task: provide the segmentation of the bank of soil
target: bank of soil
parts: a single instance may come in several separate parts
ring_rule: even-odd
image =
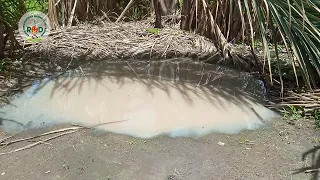
[[[304,123],[301,127],[298,123],[291,125],[283,120],[279,120],[261,129],[253,131],[245,131],[237,135],[213,134],[196,138],[171,138],[165,135],[150,139],[142,139],[95,130],[84,130],[57,138],[32,148],[8,155],[0,156],[0,179],[74,179],[148,179],[190,179],[194,180],[207,179],[298,179],[304,180],[312,178],[314,174],[303,171],[320,167],[312,167],[311,154],[307,155],[307,161],[302,161],[302,154],[310,150],[315,150],[315,161],[317,161],[317,151],[314,148],[318,140],[313,127],[309,127]],[[69,125],[59,125],[46,129],[29,130],[15,136],[16,139],[31,136],[52,130],[71,126]],[[6,152],[33,142],[24,142],[20,144],[13,144],[0,149],[0,152]],[[301,173],[293,174],[303,168]],[[0,139],[7,135],[1,134]]]

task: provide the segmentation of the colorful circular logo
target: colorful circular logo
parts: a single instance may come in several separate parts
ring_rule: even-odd
[[[49,34],[51,29],[50,24],[50,22],[48,18],[44,13],[37,11],[31,11],[23,15],[19,22],[19,32],[23,39],[24,40],[32,42],[38,42],[46,38]]]

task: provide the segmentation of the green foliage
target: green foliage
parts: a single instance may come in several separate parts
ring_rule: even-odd
[[[282,73],[280,65],[276,65],[276,69],[271,67],[271,51],[275,50],[276,58],[279,62],[279,54],[278,45],[283,45],[288,52],[290,63],[296,69],[301,69],[301,75],[303,78],[304,85],[311,89],[316,87],[317,79],[320,79],[320,0],[228,0],[207,0],[205,1],[192,1],[188,7],[190,7],[190,13],[194,12],[197,3],[199,4],[198,9],[202,10],[201,7],[201,2],[208,4],[215,22],[222,34],[218,31],[211,31],[216,34],[209,38],[218,38],[220,50],[224,51],[225,47],[225,40],[229,41],[233,39],[238,40],[242,40],[246,43],[250,43],[254,48],[257,43],[257,39],[262,41],[263,50],[268,63],[267,65],[269,72],[270,80],[273,81],[273,77],[275,73],[279,73],[279,78],[282,84]],[[210,28],[209,23],[205,25],[197,26],[203,29],[198,29],[199,32],[206,29]],[[202,18],[200,15],[199,19],[205,19],[204,23],[208,17]],[[296,78],[298,80],[298,75],[294,71]],[[270,42],[274,45],[270,47]],[[243,38],[238,37],[243,35]],[[235,23],[240,21],[242,23]]]
[[[124,21],[134,21],[141,20],[146,18],[146,16],[150,14],[150,0],[142,0],[138,1],[134,1],[131,7],[128,9],[124,19]],[[129,1],[121,0],[116,3],[118,3],[117,5],[119,12],[116,13],[121,13],[125,8],[127,5]],[[102,10],[107,12],[107,10],[106,9],[102,9]]]
[[[291,105],[287,106],[290,108],[283,110],[285,120],[286,119],[292,121],[299,121],[304,118],[307,118],[304,116],[304,112],[302,107],[296,107]],[[314,120],[315,124],[317,128],[320,128],[320,110],[316,109],[318,110],[314,110],[312,114],[306,119]]]
[[[18,22],[25,12],[30,11],[36,10],[46,13],[48,9],[48,1],[46,0],[0,0],[0,21],[4,22],[5,24],[10,26],[12,27],[17,26]]]
[[[10,42],[10,46],[9,55],[13,55],[14,50],[18,48],[20,46],[19,45],[15,39],[14,31],[18,28],[18,23],[20,19],[26,11],[25,5],[23,0],[14,0],[16,1],[8,0],[0,0],[0,22],[4,24],[6,31],[7,34],[8,32]]]
[[[10,45],[10,50],[8,54],[13,55],[14,50],[18,48],[19,46],[15,39],[15,35],[14,31],[17,30],[19,21],[22,16],[28,11],[32,11],[35,10],[40,11],[46,13],[48,8],[48,4],[47,0],[0,0],[0,22],[4,24],[6,31],[9,35]]]
[[[297,107],[290,105],[289,108],[290,109],[289,113],[290,119],[295,120],[295,121],[300,120],[303,116],[303,111],[301,107]]]
[[[8,0],[0,0],[0,21],[4,22],[5,25],[11,27],[16,27],[19,21],[22,16],[26,11],[25,7],[24,2],[23,0],[14,0],[16,1]]]
[[[48,11],[48,0],[25,0],[25,4],[27,11],[39,11],[45,13],[49,12]]]
[[[320,20],[320,11],[319,9],[320,1],[304,0],[305,1],[285,0],[267,0],[265,5],[268,6],[269,11],[262,5],[261,1],[253,0],[255,5],[254,10],[258,19],[258,23],[267,56],[270,60],[270,50],[267,44],[266,30],[265,23],[269,23],[270,29],[271,27],[273,37],[275,37],[277,33],[281,35],[281,39],[285,46],[291,53],[295,60],[294,63],[298,64],[302,71],[302,75],[307,86],[311,89],[312,87],[312,80],[320,76],[312,73],[315,69],[320,73],[320,51],[319,47],[320,43],[320,29],[316,25]],[[274,39],[275,47],[279,42]],[[275,52],[278,52],[277,47]],[[267,22],[269,18],[270,22]]]
[[[180,8],[182,8],[183,4],[183,0],[179,0]]]
[[[3,72],[5,69],[5,62],[2,60],[0,60],[0,72]]]
[[[146,30],[147,32],[152,34],[156,34],[156,35],[160,33],[160,29],[158,28],[147,28]]]

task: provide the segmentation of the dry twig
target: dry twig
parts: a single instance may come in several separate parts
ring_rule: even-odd
[[[320,167],[319,169],[315,169],[305,170],[305,173],[310,173],[320,171]]]
[[[86,126],[71,124],[77,127],[66,128],[55,130],[38,135],[26,138],[19,139],[15,140],[5,143],[0,143],[0,146],[6,146],[15,143],[29,140],[44,136],[48,136],[47,135],[59,133],[72,130],[87,129],[91,129],[99,126],[103,126],[104,125],[117,123],[126,121],[128,120],[119,120],[121,121],[116,121],[103,123],[92,126],[86,127]],[[0,142],[5,142],[5,140],[13,136],[11,136],[6,138],[5,138],[2,140]]]
[[[41,141],[35,142],[37,143],[30,144],[20,148],[4,153],[0,153],[0,156],[3,155],[9,154],[20,151],[31,148],[38,145],[46,142],[47,141],[63,136],[69,134],[76,132],[78,131],[76,130],[72,130],[74,131],[70,131],[63,133],[57,135],[46,139]]]
[[[15,140],[5,143],[0,143],[0,146],[7,146],[11,144],[13,144],[19,142],[25,141],[33,139],[44,136],[48,135],[62,132],[67,131],[74,130],[83,129],[83,127],[73,127],[69,128],[65,128],[61,129],[48,132],[38,135],[26,138],[19,139]]]
[[[15,140],[5,143],[1,143],[8,139],[12,137],[12,136],[5,138],[0,141],[0,146],[6,147],[7,146],[18,142],[27,141],[40,137],[52,134],[61,133],[59,134],[54,136],[43,140],[38,141],[32,144],[27,145],[17,149],[4,153],[0,153],[0,156],[3,155],[9,154],[27,149],[29,149],[36,146],[40,144],[47,144],[51,145],[52,144],[45,142],[62,136],[76,132],[81,129],[91,129],[100,126],[108,124],[111,124],[126,121],[128,120],[122,120],[118,121],[110,122],[103,123],[88,127],[80,125],[74,124],[72,124],[72,125],[77,127],[65,128],[48,132],[38,135],[26,138]]]

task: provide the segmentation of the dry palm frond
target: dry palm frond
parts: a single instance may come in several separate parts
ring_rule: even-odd
[[[320,109],[320,89],[316,90],[312,91],[314,92],[309,92],[297,93],[290,91],[286,97],[284,98],[279,99],[275,99],[273,103],[270,103],[269,107],[279,109],[279,108],[283,108],[290,107],[290,106],[300,108],[301,106],[303,110],[306,115],[312,115],[311,113],[315,112],[315,111]]]
[[[207,38],[191,33],[187,33],[178,29],[172,28],[166,28],[159,30],[152,28],[152,25],[146,21],[139,21],[141,22],[119,23],[109,23],[105,22],[103,26],[97,25],[82,25],[55,33],[44,41],[37,45],[31,46],[27,49],[32,49],[33,51],[28,53],[36,53],[47,54],[52,61],[57,61],[66,57],[72,57],[76,58],[85,56],[86,59],[94,59],[98,60],[105,59],[124,59],[128,58],[151,59],[177,57],[182,57],[207,58],[216,54],[217,50],[214,44]]]

